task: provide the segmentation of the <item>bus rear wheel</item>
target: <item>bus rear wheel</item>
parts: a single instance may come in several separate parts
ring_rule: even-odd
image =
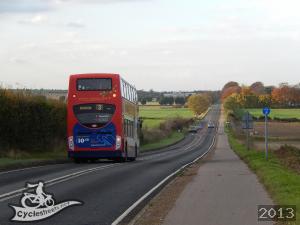
[[[77,158],[73,158],[74,163],[78,164],[81,163],[85,163],[89,161],[87,159]]]

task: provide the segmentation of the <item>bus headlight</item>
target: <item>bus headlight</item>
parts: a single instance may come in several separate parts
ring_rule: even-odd
[[[121,147],[122,140],[121,136],[118,136],[117,134],[116,139],[116,150],[119,150]]]
[[[74,141],[73,136],[69,136],[68,139],[68,145],[70,146],[68,146],[70,150],[74,150]]]

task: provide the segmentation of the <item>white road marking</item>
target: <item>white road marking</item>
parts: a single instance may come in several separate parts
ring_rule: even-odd
[[[45,182],[49,186],[69,180],[83,175],[89,173],[96,171],[113,167],[120,164],[121,163],[117,163],[108,165],[104,166],[101,166],[83,170],[56,178],[50,180]],[[22,194],[23,191],[28,190],[30,189],[28,188],[22,188],[9,192],[5,193],[1,195],[0,196],[0,202],[13,198]]]
[[[211,149],[214,146],[216,138],[216,131],[215,133],[212,144],[209,146],[208,150],[198,157],[191,162],[188,163],[184,165],[174,172],[169,175],[161,181],[155,186],[140,198],[132,205],[117,218],[111,225],[117,225],[131,212],[144,200],[149,196],[161,186],[174,176],[179,172],[188,166],[196,162],[200,159],[204,157]]]

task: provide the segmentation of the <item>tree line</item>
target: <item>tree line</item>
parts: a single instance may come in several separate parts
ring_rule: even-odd
[[[300,85],[290,85],[287,83],[282,83],[277,86],[267,86],[266,88],[262,82],[256,82],[249,86],[244,85],[240,86],[237,82],[231,81],[224,85],[221,94],[221,98],[225,109],[232,111],[241,108],[259,108],[267,106],[274,108],[291,108],[300,107]]]

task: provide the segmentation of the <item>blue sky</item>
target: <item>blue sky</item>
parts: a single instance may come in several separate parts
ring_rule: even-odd
[[[4,0],[0,2],[0,84],[7,86],[35,88],[67,88],[69,74],[92,72],[110,72],[119,73],[139,89],[172,90],[219,89],[228,81],[235,80],[244,84],[250,84],[258,80],[263,81],[266,85],[284,82],[299,83],[300,35],[300,3],[295,0],[240,0],[218,1],[191,0],[185,1],[173,0]]]

